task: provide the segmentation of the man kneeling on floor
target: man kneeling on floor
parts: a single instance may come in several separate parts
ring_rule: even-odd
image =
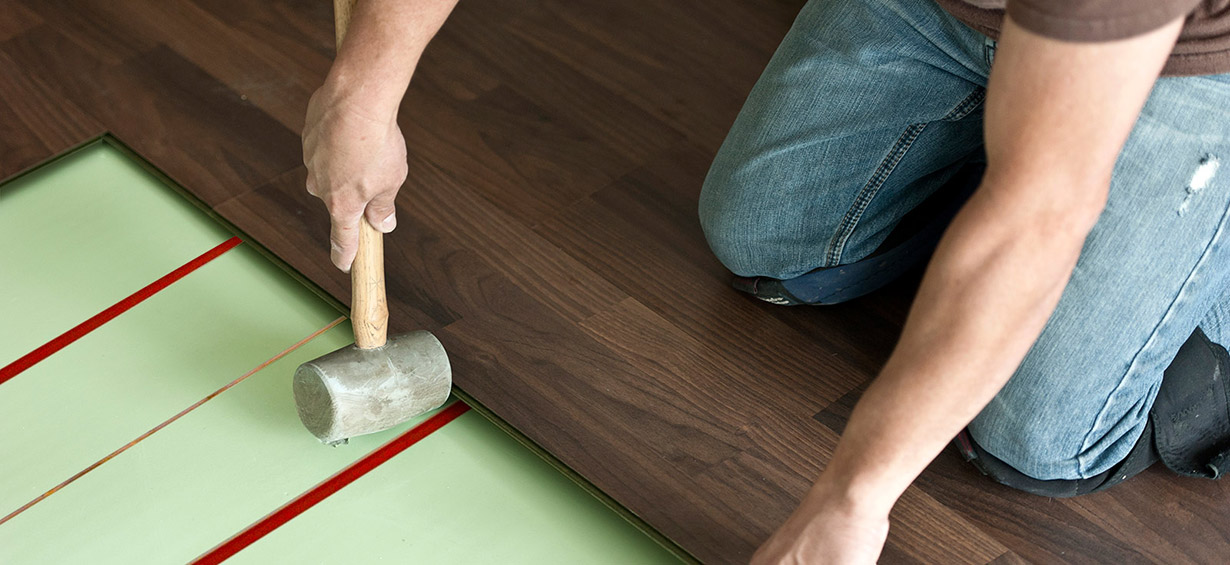
[[[701,222],[715,254],[736,276],[735,287],[776,304],[831,304],[864,295],[931,257],[900,343],[854,411],[830,463],[797,510],[753,557],[756,563],[874,562],[887,538],[889,510],[911,482],[955,435],[960,451],[984,473],[1005,484],[1045,496],[1071,496],[1109,488],[1158,461],[1184,475],[1218,478],[1230,463],[1230,431],[1225,374],[1230,368],[1230,180],[1218,168],[1230,155],[1230,60],[1230,0],[1009,0],[968,0],[812,0],[803,9],[745,104],[706,180],[700,203]],[[363,1],[326,83],[312,98],[303,135],[309,190],[330,205],[334,263],[345,270],[355,255],[357,223],[364,215],[382,232],[395,227],[393,198],[406,176],[406,148],[395,117],[419,56],[456,0]]]
[[[735,287],[776,304],[832,304],[875,290],[934,251],[899,344],[854,411],[832,459],[799,508],[757,553],[754,563],[873,562],[886,539],[889,510],[904,490],[954,436],[961,453],[984,473],[1007,485],[1044,496],[1072,496],[1107,489],[1159,461],[1178,474],[1218,478],[1230,463],[1230,423],[1225,382],[1230,332],[1230,179],[1218,167],[1230,154],[1230,74],[1230,44],[1230,2],[1223,0],[1118,1],[1008,0],[1007,11],[984,8],[996,0],[814,0],[805,6],[752,92],[708,174],[700,204],[701,220],[713,251],[736,276]],[[931,212],[923,219],[906,216],[917,207]]]

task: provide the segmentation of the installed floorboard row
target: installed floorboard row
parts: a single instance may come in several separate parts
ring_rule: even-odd
[[[23,73],[20,66],[4,53],[0,52],[0,93],[0,179],[6,178],[41,162],[103,132],[103,126],[80,110],[75,104],[59,95],[43,81]],[[11,21],[3,18],[10,27],[0,30],[0,38],[21,29],[17,23],[24,21],[19,17]],[[31,26],[38,25],[32,14],[25,24]]]
[[[534,295],[549,309],[570,320],[580,320],[624,298],[618,289],[559,250],[466,187],[439,175],[440,187],[406,186],[398,202],[399,229],[386,237],[386,257],[392,329],[435,328],[449,324],[468,312],[482,311],[483,304],[473,304],[455,286],[492,269]],[[217,211],[259,238],[274,242],[270,248],[310,277],[318,277],[325,289],[348,303],[349,276],[318,261],[321,253],[327,254],[328,219],[322,207],[302,189],[306,171],[299,169],[217,207]]]
[[[243,99],[239,94],[163,44],[142,40],[141,32],[121,33],[105,26],[104,15],[72,28],[73,18],[53,19],[54,11],[44,16],[45,23],[0,42],[0,50],[19,66],[65,97],[181,184],[188,187],[210,205],[244,192],[302,163],[298,135]],[[96,31],[83,37],[74,34],[80,29]],[[42,11],[53,8],[35,3]]]
[[[253,30],[255,37],[245,30],[233,27],[220,19],[237,6],[226,6],[227,10],[210,11],[188,0],[165,0],[161,2],[114,2],[98,3],[117,19],[129,22],[140,35],[165,46],[232,90],[240,99],[262,110],[288,129],[298,131],[302,129],[306,104],[320,77],[327,71],[331,61],[330,52],[301,49],[292,54],[269,46],[265,41],[266,27]]]
[[[640,4],[636,13],[601,0],[595,1],[545,1],[540,9],[527,10],[512,4],[502,6],[512,20],[506,32],[550,55],[555,62],[567,66],[655,117],[657,121],[687,136],[710,152],[717,148],[750,85],[747,78],[759,75],[798,5],[794,2],[728,3],[719,10],[706,9],[706,2],[657,2]]]
[[[1112,491],[1071,499],[1043,499],[989,482],[951,448],[942,453],[915,482],[915,486],[943,503],[1030,562],[1111,562],[1220,563],[1228,548],[1224,501],[1230,498],[1230,490],[1224,482],[1179,479],[1157,466]],[[815,419],[836,432],[842,429],[864,385],[815,415]]]
[[[856,399],[891,351],[911,299],[909,280],[855,303],[824,309],[774,307],[739,296],[727,287],[727,273],[709,252],[696,218],[696,201],[708,164],[752,85],[802,3],[796,0],[763,2],[678,0],[630,4],[585,0],[512,3],[463,1],[423,57],[399,116],[410,151],[410,177],[398,200],[399,228],[386,242],[393,329],[426,328],[438,332],[457,362],[456,379],[467,392],[705,562],[741,562],[785,518],[824,464]],[[348,302],[349,279],[328,264],[326,214],[305,192],[298,136],[305,104],[332,58],[331,12],[326,1],[177,0],[136,2],[0,0],[0,70],[13,78],[0,85],[0,173],[12,173],[106,127],[333,296]],[[1070,501],[1039,499],[994,485],[948,451],[934,462],[897,507],[885,562],[1217,561],[1230,550],[1230,486],[1149,472],[1108,493]]]

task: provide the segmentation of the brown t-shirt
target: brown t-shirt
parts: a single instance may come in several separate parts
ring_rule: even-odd
[[[1163,70],[1163,76],[1183,76],[1230,73],[1230,0],[936,0],[940,6],[967,25],[993,38],[997,38],[1006,11],[1020,27],[1044,36],[1067,41],[1092,42],[1122,39],[1152,31],[1179,17],[1186,17],[1179,39]]]

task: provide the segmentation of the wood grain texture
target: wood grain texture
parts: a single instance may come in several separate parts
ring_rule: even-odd
[[[138,27],[128,29],[117,24],[118,31],[107,28],[108,19],[129,21],[100,8],[93,18],[80,20],[80,37],[71,17],[62,20],[51,17],[54,4],[34,3],[46,22],[0,43],[0,49],[31,76],[46,83],[166,172],[173,179],[190,188],[209,204],[216,204],[261,184],[302,163],[298,135],[166,45],[154,41]],[[90,2],[72,6],[88,13]]]
[[[6,6],[7,10],[4,17],[0,19],[0,41],[6,40],[15,35],[30,28],[42,23],[42,20],[37,14],[22,6],[18,5]]]
[[[1114,562],[1209,563],[1220,562],[1230,544],[1230,530],[1224,524],[1225,501],[1230,499],[1230,486],[1223,482],[1181,479],[1157,466],[1109,491],[1072,499],[1050,499],[1033,496],[990,482],[962,459],[953,447],[942,453],[915,482],[915,487],[931,495],[1008,547],[1014,556],[1033,562]],[[813,417],[835,431],[841,429],[859,395],[866,389],[866,383]]]
[[[6,178],[43,161],[76,145],[85,139],[101,134],[104,130],[102,125],[87,115],[68,99],[62,97],[40,80],[22,73],[20,66],[0,51],[0,92],[0,179]]]
[[[276,25],[257,25],[244,19],[247,4],[204,5],[182,0],[165,0],[161,2],[110,2],[109,7],[120,17],[139,23],[144,34],[174,51],[186,60],[234,90],[241,100],[257,108],[295,133],[302,129],[305,109],[309,97],[330,65],[332,54],[332,32],[325,47],[317,48],[315,38],[294,34],[297,49],[288,50],[283,47],[289,43],[272,44],[279,35],[293,34],[299,14],[280,3],[274,3],[262,12],[267,16],[273,15],[280,18]],[[319,2],[327,8],[323,13],[328,14],[328,2]]]
[[[791,23],[802,1],[681,0],[623,3],[594,0],[530,0],[515,3],[463,1],[424,55],[398,117],[409,147],[409,178],[397,200],[399,228],[384,239],[391,332],[423,328],[436,332],[450,353],[458,386],[706,563],[740,563],[786,517],[827,461],[853,406],[892,349],[911,299],[916,274],[868,298],[832,308],[782,308],[749,299],[729,290],[727,273],[709,253],[696,218],[696,200],[708,165],[747,93]],[[329,264],[326,210],[305,192],[298,135],[307,101],[327,70],[333,53],[332,6],[321,0],[0,1],[0,73],[0,173],[8,175],[106,128],[333,296],[349,302],[349,279]],[[1104,494],[1069,500],[1040,499],[995,485],[948,450],[928,468],[896,507],[884,563],[1221,562],[1230,552],[1229,483],[1179,479],[1154,469]]]

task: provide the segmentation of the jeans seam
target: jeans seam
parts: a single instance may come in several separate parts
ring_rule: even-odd
[[[1197,274],[1207,263],[1214,249],[1222,244],[1222,238],[1230,218],[1230,205],[1222,214],[1217,227],[1209,241],[1167,308],[1144,343],[1134,355],[1118,385],[1111,391],[1082,442],[1081,452],[1076,455],[1077,475],[1082,478],[1087,478],[1087,451],[1090,447],[1094,431],[1100,427],[1113,398],[1125,386],[1128,376],[1133,373],[1143,352],[1154,344],[1162,327],[1166,325],[1180,300],[1186,293]]]
[[[966,117],[981,105],[985,101],[985,88],[979,87],[972,92],[947,114],[938,121],[956,121]]]
[[[913,143],[925,128],[927,123],[910,124],[896,141],[888,154],[859,193],[851,207],[844,216],[827,253],[825,267],[838,266],[845,245],[871,201]]]
[[[915,141],[930,122],[923,122],[909,125],[897,140],[860,192],[844,216],[829,246],[825,259],[825,268],[839,265],[846,244],[853,233],[866,209]],[[935,121],[954,121],[962,119],[974,111],[985,99],[985,89],[978,87],[942,117]]]

